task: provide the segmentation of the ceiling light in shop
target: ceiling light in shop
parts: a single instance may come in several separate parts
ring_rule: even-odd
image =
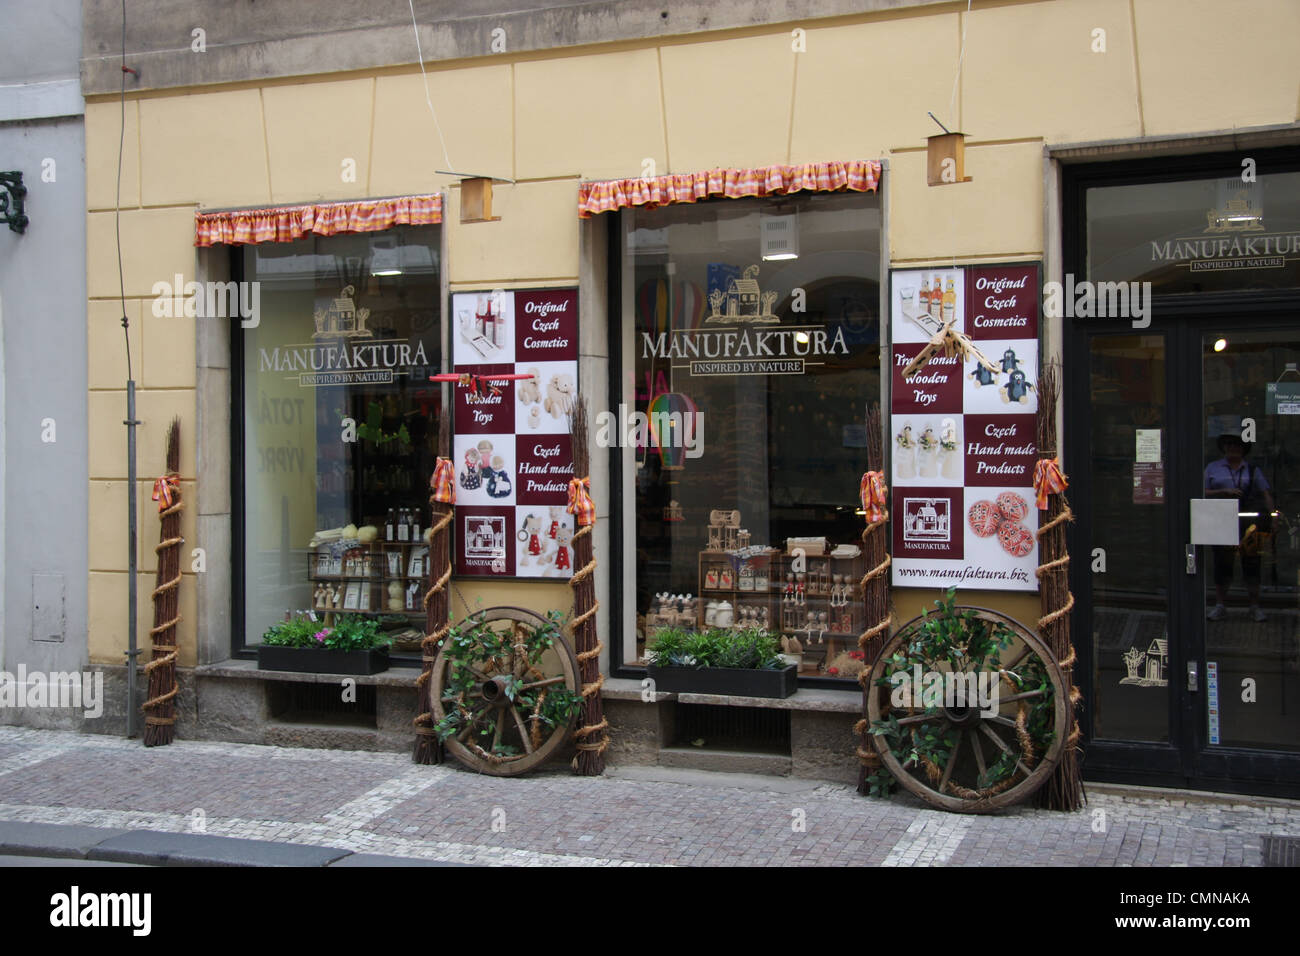
[[[760,223],[761,257],[764,261],[797,259],[799,255],[799,238],[797,213],[791,212],[784,214],[762,213]]]
[[[401,275],[403,271],[400,267],[399,250],[395,247],[375,247],[372,254],[370,276],[388,276]]]
[[[1225,350],[1228,344],[1226,339],[1220,338],[1215,341],[1213,347],[1215,352],[1221,352]]]
[[[809,336],[807,332],[802,330],[797,332],[796,331],[795,340],[799,345],[806,345],[809,341]]]

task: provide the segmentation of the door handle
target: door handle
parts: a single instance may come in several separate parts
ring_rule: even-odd
[[[1185,545],[1186,571],[1186,575],[1194,575],[1197,573],[1196,548],[1194,544],[1189,543]]]
[[[1187,666],[1187,690],[1191,692],[1198,692],[1198,667],[1196,661],[1188,661]]]

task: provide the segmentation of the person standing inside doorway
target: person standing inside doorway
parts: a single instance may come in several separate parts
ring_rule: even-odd
[[[1245,460],[1250,448],[1238,434],[1219,435],[1217,443],[1223,457],[1210,463],[1205,470],[1205,493],[1207,497],[1225,497],[1239,500],[1238,511],[1247,513],[1239,517],[1239,524],[1247,531],[1252,524],[1256,532],[1271,532],[1274,504],[1269,483],[1260,468]],[[1213,548],[1216,604],[1206,617],[1212,621],[1226,618],[1226,593],[1234,574],[1236,559],[1240,553],[1242,569],[1250,604],[1250,613],[1254,621],[1263,622],[1267,617],[1259,606],[1262,558],[1257,547],[1217,546]]]

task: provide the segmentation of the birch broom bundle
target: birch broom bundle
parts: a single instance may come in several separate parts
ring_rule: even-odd
[[[182,504],[179,480],[179,419],[173,419],[168,432],[165,473],[155,480],[152,499],[158,502],[160,522],[160,541],[155,549],[157,556],[156,585],[152,593],[154,621],[151,631],[151,658],[146,667],[148,698],[142,706],[145,713],[144,745],[148,747],[170,744],[174,738],[176,710],[174,701],[178,693],[176,674],[176,626],[179,622],[180,546],[184,540],[180,533]]]
[[[443,762],[443,747],[435,732],[431,697],[432,669],[438,651],[449,630],[449,583],[451,575],[450,542],[455,500],[455,481],[454,466],[448,454],[449,438],[449,410],[445,402],[439,413],[436,467],[431,479],[429,548],[427,590],[423,598],[423,605],[426,613],[425,634],[421,642],[422,672],[416,683],[417,715],[414,721],[416,736],[412,760],[418,764],[439,764]]]
[[[891,561],[888,551],[888,486],[884,479],[880,407],[873,403],[867,412],[868,470],[861,479],[860,493],[866,524],[862,537],[866,571],[860,583],[864,606],[864,630],[859,638],[859,646],[863,652],[863,668],[857,677],[862,688],[863,717],[854,727],[858,738],[857,755],[860,761],[858,791],[863,794],[869,793],[868,777],[880,766],[881,761],[871,742],[868,721],[868,695],[880,691],[870,685],[872,669],[888,638],[892,617],[889,610],[888,571]]]
[[[1035,572],[1039,580],[1041,616],[1038,623],[1039,634],[1054,656],[1062,672],[1062,682],[1068,693],[1066,744],[1054,773],[1034,797],[1036,804],[1052,810],[1072,811],[1080,809],[1084,801],[1077,746],[1080,735],[1076,713],[1080,693],[1071,680],[1075,654],[1071,641],[1069,613],[1075,603],[1069,588],[1069,557],[1066,545],[1066,523],[1074,519],[1064,492],[1069,483],[1058,465],[1056,415],[1060,391],[1059,365],[1052,363],[1043,368],[1038,386],[1037,442],[1040,456],[1035,468],[1033,483],[1040,515],[1038,532],[1040,563]]]
[[[570,421],[570,429],[574,474],[569,486],[567,511],[575,517],[574,556],[574,572],[569,583],[574,595],[572,630],[582,693],[581,725],[575,732],[577,754],[572,767],[579,775],[592,776],[602,774],[605,766],[604,754],[609,745],[600,691],[605,679],[599,670],[599,656],[603,646],[598,637],[595,615],[599,605],[595,595],[594,576],[595,563],[592,533],[596,518],[595,507],[590,497],[590,456],[588,442],[588,420],[585,399],[580,395],[575,401]]]

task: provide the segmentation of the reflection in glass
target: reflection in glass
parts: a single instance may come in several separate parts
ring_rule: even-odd
[[[1093,737],[1122,740],[1165,741],[1169,739],[1168,553],[1165,468],[1167,431],[1165,337],[1128,335],[1091,338],[1091,460],[1089,476],[1093,498],[1092,547],[1104,550],[1105,572],[1092,575],[1093,623]]]
[[[1297,608],[1300,580],[1300,355],[1300,336],[1287,332],[1236,332],[1225,329],[1204,334],[1202,344],[1203,428],[1201,434],[1206,496],[1236,500],[1238,544],[1213,546],[1206,591],[1206,716],[1209,745],[1300,750],[1300,615]]]
[[[635,454],[636,610],[641,635],[665,601],[694,626],[721,620],[782,630],[780,590],[789,571],[776,556],[752,563],[701,554],[709,549],[711,513],[738,511],[740,527],[712,529],[727,547],[769,545],[783,552],[789,537],[824,537],[832,544],[856,544],[864,528],[857,503],[859,478],[866,469],[865,410],[880,397],[879,200],[875,195],[846,194],[785,199],[712,202],[625,213],[623,304],[634,378],[624,396],[636,412],[699,412],[699,449],[678,455],[654,429]],[[803,674],[852,678],[856,665],[859,601],[850,596],[848,575],[860,572],[850,559],[826,559],[824,582],[820,565],[805,572],[809,602],[801,611],[821,633],[804,651]],[[694,609],[685,609],[676,595],[697,595]],[[781,250],[775,253],[773,235],[781,231]]]

